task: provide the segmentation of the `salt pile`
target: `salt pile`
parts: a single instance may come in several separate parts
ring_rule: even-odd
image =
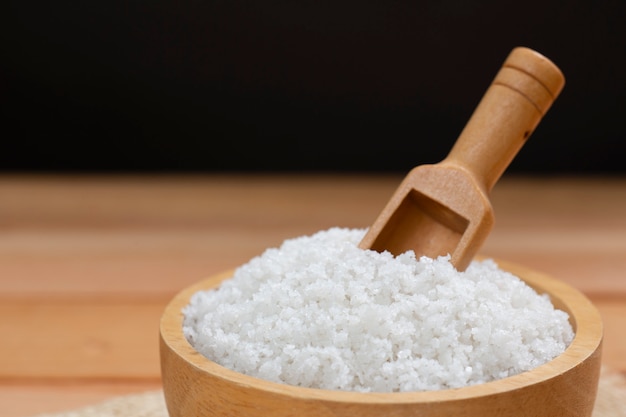
[[[574,334],[566,313],[554,308],[547,295],[540,295],[515,276],[498,268],[493,260],[475,261],[463,272],[456,271],[446,257],[416,259],[412,250],[394,258],[390,253],[360,250],[357,246],[364,234],[364,229],[331,228],[311,235],[286,240],[279,248],[271,248],[238,268],[232,277],[215,290],[196,292],[184,310],[183,332],[191,345],[210,360],[241,373],[271,381],[304,387],[369,392],[402,392],[455,388],[492,381],[533,369],[561,354],[572,341]]]

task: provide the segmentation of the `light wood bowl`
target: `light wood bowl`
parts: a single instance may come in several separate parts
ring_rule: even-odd
[[[173,298],[164,311],[160,325],[160,348],[162,379],[167,408],[171,417],[207,416],[268,417],[315,417],[446,416],[487,417],[506,416],[527,417],[591,417],[596,395],[601,363],[602,322],[598,311],[582,293],[568,285],[543,274],[515,264],[497,261],[500,267],[518,276],[540,293],[548,293],[555,307],[567,312],[576,333],[574,340],[564,353],[549,362],[530,371],[496,381],[451,390],[393,393],[365,393],[305,388],[270,382],[226,369],[198,353],[185,339],[182,328],[183,315],[181,311],[189,302],[191,295],[197,291],[217,288],[222,281],[231,277],[233,271],[228,271],[209,278],[183,290]]]

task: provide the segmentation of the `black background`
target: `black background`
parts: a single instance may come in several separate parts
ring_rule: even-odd
[[[508,53],[515,46],[529,46],[553,60],[566,76],[566,87],[507,171],[534,174],[621,174],[626,172],[626,2],[622,0],[586,1],[530,1],[510,3],[499,1],[307,1],[237,1],[233,0],[175,1],[41,1],[8,1],[2,6],[0,79],[1,131],[0,171],[110,172],[117,171],[327,171],[338,172],[393,171],[404,172],[414,166],[443,159]]]

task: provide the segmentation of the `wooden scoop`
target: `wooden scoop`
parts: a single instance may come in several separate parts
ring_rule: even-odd
[[[561,91],[565,82],[563,74],[550,60],[530,48],[516,47],[508,56],[446,158],[437,164],[427,164],[413,168],[404,179],[360,243],[359,248],[380,251],[386,250],[397,255],[412,249],[418,257],[424,255],[432,258],[449,254],[453,265],[460,271],[465,270],[490,232],[494,222],[493,210],[488,197],[490,191]]]

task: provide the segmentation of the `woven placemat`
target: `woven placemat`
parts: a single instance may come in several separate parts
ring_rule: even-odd
[[[162,390],[157,390],[141,393],[116,397],[101,403],[75,410],[56,414],[42,414],[33,417],[168,417]],[[599,385],[598,394],[594,410],[593,417],[626,417],[626,378],[618,373],[603,370]]]

